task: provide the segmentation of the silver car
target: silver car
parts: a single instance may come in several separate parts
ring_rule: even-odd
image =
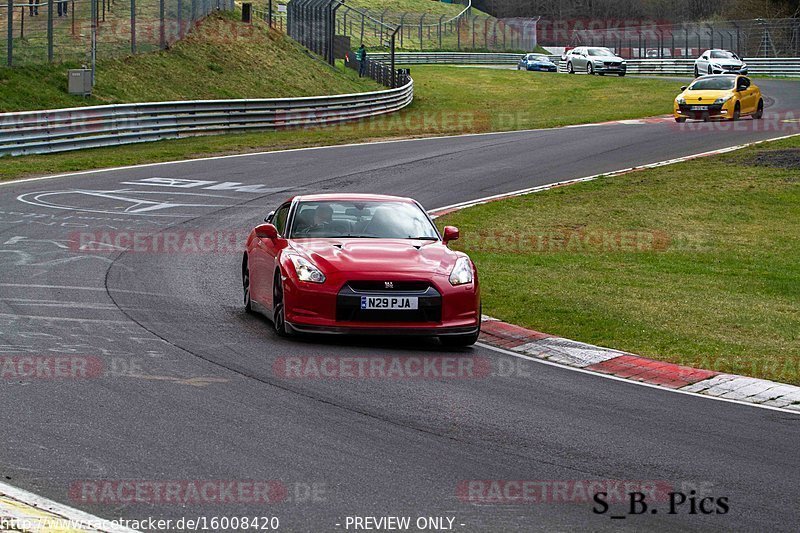
[[[626,60],[616,55],[609,49],[600,47],[578,47],[568,51],[563,58],[566,62],[567,70],[571,75],[577,72],[585,72],[591,75],[617,74],[619,76],[625,76],[627,68]]]
[[[748,68],[745,62],[738,57],[735,53],[725,50],[717,49],[712,49],[704,52],[700,57],[695,60],[694,73],[695,77],[707,74],[735,74],[748,75]]]

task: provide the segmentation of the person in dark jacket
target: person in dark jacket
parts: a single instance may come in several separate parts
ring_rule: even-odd
[[[29,15],[32,16],[38,16],[39,12],[38,0],[29,0]]]
[[[367,57],[367,52],[362,42],[356,53],[356,58],[359,63],[359,76],[363,77],[366,71]]]

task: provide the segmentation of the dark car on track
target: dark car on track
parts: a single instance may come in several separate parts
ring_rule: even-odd
[[[527,54],[518,61],[517,70],[524,69],[530,71],[534,71],[557,72],[557,65],[551,61],[549,57],[543,54]]]

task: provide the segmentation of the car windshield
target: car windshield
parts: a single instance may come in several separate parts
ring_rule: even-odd
[[[711,77],[707,78],[700,78],[689,86],[689,90],[729,90],[734,88],[735,78],[731,77]]]
[[[608,50],[607,49],[599,48],[592,48],[588,49],[588,51],[589,56],[613,56],[614,54]]]
[[[291,229],[290,238],[369,238],[438,240],[439,238],[435,228],[426,215],[416,204],[398,201],[315,201],[299,202]]]
[[[711,58],[720,59],[736,59],[736,55],[732,53],[727,51],[712,51],[711,54]]]
[[[536,55],[530,55],[529,57],[528,55],[528,60],[535,61],[546,61],[547,59],[547,57],[546,56]]]

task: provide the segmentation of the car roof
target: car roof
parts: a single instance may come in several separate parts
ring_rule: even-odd
[[[325,194],[296,195],[289,200],[306,202],[307,201],[365,201],[369,202],[376,201],[392,201],[408,203],[414,203],[414,200],[406,197],[401,197],[388,195],[349,193],[323,193]]]

